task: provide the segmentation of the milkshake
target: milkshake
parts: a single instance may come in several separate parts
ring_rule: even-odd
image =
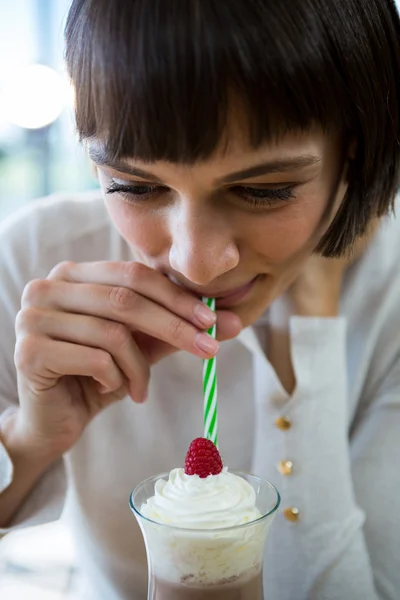
[[[185,463],[185,469],[177,468],[166,474],[146,480],[132,492],[130,504],[144,535],[149,567],[149,600],[263,600],[262,566],[265,543],[268,531],[280,501],[279,494],[271,484],[255,476],[242,473],[233,473],[223,466],[216,447],[206,439],[198,438],[190,446]]]

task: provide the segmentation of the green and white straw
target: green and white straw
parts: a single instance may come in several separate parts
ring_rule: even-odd
[[[218,414],[217,391],[216,357],[203,360],[203,380],[204,402],[204,437],[212,441],[218,448]],[[215,307],[216,303],[214,298],[203,298],[202,300],[211,310],[215,311]],[[216,323],[207,331],[215,340],[216,334]]]

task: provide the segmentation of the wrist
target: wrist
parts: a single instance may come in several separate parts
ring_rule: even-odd
[[[34,439],[24,427],[20,409],[16,409],[6,414],[0,422],[0,441],[4,446],[13,464],[14,471],[29,469],[32,476],[36,477],[45,471],[55,462],[61,457],[57,456],[47,450],[46,444],[41,444],[38,439]]]

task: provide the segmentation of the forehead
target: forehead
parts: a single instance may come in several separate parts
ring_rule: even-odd
[[[157,161],[144,161],[139,157],[132,155],[113,157],[108,153],[106,144],[101,140],[92,140],[88,143],[89,157],[100,166],[108,166],[125,170],[131,165],[142,166],[172,167],[192,170],[204,167],[225,170],[245,167],[261,161],[271,162],[271,171],[275,170],[273,164],[279,165],[279,170],[285,170],[285,162],[292,168],[306,167],[321,161],[328,149],[330,151],[336,141],[336,136],[329,136],[318,127],[305,132],[294,132],[288,133],[255,148],[249,144],[248,138],[241,129],[233,127],[225,133],[220,143],[213,153],[206,159],[192,163],[173,163],[161,160]]]

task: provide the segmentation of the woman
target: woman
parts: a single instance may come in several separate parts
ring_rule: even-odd
[[[76,92],[76,126],[96,166],[104,205],[98,193],[74,197],[57,196],[38,203],[1,225],[1,375],[0,383],[2,458],[1,526],[8,529],[58,518],[64,505],[75,535],[86,586],[81,597],[110,600],[146,598],[145,554],[141,535],[126,505],[131,488],[145,477],[181,465],[188,443],[201,432],[201,358],[218,355],[220,402],[220,444],[227,466],[253,471],[273,481],[282,493],[282,512],[274,521],[265,558],[265,596],[274,600],[325,599],[395,599],[399,592],[399,471],[393,459],[399,454],[400,360],[400,224],[392,215],[399,180],[400,26],[394,5],[390,0],[227,1],[74,0],[66,24],[66,61]],[[216,296],[220,346],[205,333],[214,318],[199,301],[201,295]]]

